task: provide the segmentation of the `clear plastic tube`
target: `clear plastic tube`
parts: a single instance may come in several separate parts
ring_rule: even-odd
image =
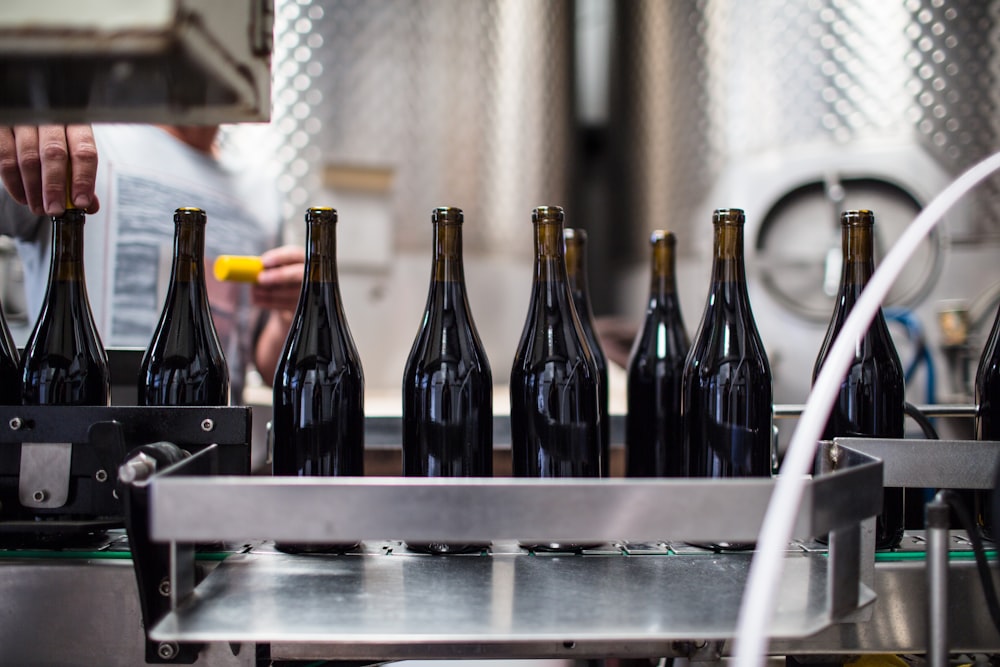
[[[769,641],[767,631],[776,605],[777,589],[784,563],[784,553],[791,536],[793,522],[802,498],[806,477],[811,468],[818,442],[845,373],[854,354],[854,343],[869,326],[892,284],[921,241],[937,223],[948,209],[979,183],[1000,169],[1000,153],[995,153],[966,171],[934,198],[910,224],[877,269],[844,324],[814,384],[787,450],[760,532],[739,614],[733,654],[739,667],[758,667],[763,664]]]

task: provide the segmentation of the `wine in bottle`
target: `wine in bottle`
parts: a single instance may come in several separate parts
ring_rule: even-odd
[[[349,330],[340,295],[336,259],[336,210],[317,206],[306,212],[306,256],[303,282],[299,300],[273,382],[273,475],[281,476],[362,476],[364,472],[364,382],[360,358]],[[289,552],[345,552],[357,547],[357,542],[347,543],[278,543],[276,548]]]
[[[159,322],[141,362],[138,380],[138,404],[148,406],[175,406],[179,405],[222,406],[229,404],[230,392],[228,368],[210,311],[205,280],[204,250],[206,214],[199,208],[178,208],[174,214],[175,231],[174,254],[168,291]]]
[[[528,313],[512,367],[510,383],[513,472],[516,477],[601,477],[600,382],[597,368],[576,313],[566,271],[563,230],[564,214],[560,207],[547,206],[534,209],[535,249],[534,273]],[[537,550],[578,551],[592,545],[551,542],[523,546]]]
[[[567,274],[575,308],[587,343],[596,363],[600,382],[601,456],[601,475],[606,478],[610,472],[610,431],[608,369],[608,361],[597,334],[590,295],[587,271],[587,259],[588,237],[584,229],[566,228],[564,233]]]
[[[404,475],[418,477],[490,477],[493,471],[492,446],[492,372],[474,323],[468,301],[463,268],[462,236],[463,212],[459,208],[441,207],[433,211],[433,254],[431,282],[421,325],[409,354],[403,376],[403,430],[402,447]],[[439,554],[478,552],[485,548],[484,544],[408,543],[407,547],[416,551]]]
[[[683,453],[683,427],[681,419],[681,398],[682,376],[690,342],[683,320],[676,286],[675,267],[675,236],[671,233],[656,229],[651,236],[652,264],[649,298],[643,323],[633,345],[628,365],[626,430],[625,437],[627,477],[682,477],[686,475]]]
[[[684,433],[684,450],[687,474],[692,477],[728,478],[737,477],[768,477],[771,472],[772,432],[772,377],[767,357],[754,319],[748,294],[745,267],[743,230],[745,217],[741,209],[719,209],[713,215],[714,237],[713,264],[708,298],[701,322],[686,360],[682,377],[682,414]],[[720,542],[710,545],[714,549],[753,549],[753,543]]]
[[[24,405],[77,405],[106,406],[110,404],[110,377],[107,355],[94,322],[86,287],[84,267],[84,235],[85,213],[80,209],[68,208],[63,214],[52,217],[53,236],[50,268],[47,288],[36,323],[26,343],[20,366],[22,401]]]
[[[1000,441],[1000,307],[997,314],[979,362],[975,382],[975,400],[978,407],[975,420],[976,438],[979,440]],[[985,491],[974,491],[973,498],[975,515],[980,531],[984,537],[992,539],[995,520],[994,509],[995,505],[994,492]]]
[[[823,438],[850,437],[902,438],[904,433],[904,373],[881,307],[867,331],[855,344],[855,355],[844,378],[824,431]],[[840,284],[831,320],[814,367],[813,381],[819,373],[835,339],[874,271],[874,214],[867,210],[848,210],[841,214],[843,260]],[[882,513],[876,517],[876,548],[883,549],[898,547],[904,531],[904,488],[885,488]]]

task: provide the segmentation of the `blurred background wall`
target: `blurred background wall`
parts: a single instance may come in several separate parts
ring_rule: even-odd
[[[678,235],[681,301],[690,333],[698,326],[708,283],[712,209],[731,206],[747,210],[747,262],[753,305],[774,372],[776,402],[793,403],[806,399],[814,360],[832,308],[839,270],[838,210],[863,207],[876,210],[879,253],[884,253],[917,211],[961,171],[1000,146],[1000,0],[687,0],[276,0],[272,117],[270,124],[230,126],[223,137],[278,167],[288,242],[303,241],[303,212],[308,205],[331,205],[339,209],[339,261],[347,315],[362,356],[369,390],[397,399],[401,372],[424,306],[430,266],[430,211],[441,204],[465,209],[465,265],[472,308],[499,386],[505,383],[527,309],[532,259],[531,208],[542,203],[563,205],[570,225],[589,230],[590,281],[596,315],[639,324],[647,300],[648,234],[661,227]],[[967,401],[974,366],[1000,298],[1000,180],[994,179],[955,209],[922,248],[890,297],[896,340],[904,365],[913,365],[907,398],[913,403]],[[15,331],[18,303],[16,266],[6,262],[0,275]],[[944,332],[939,323],[945,316],[963,326]]]

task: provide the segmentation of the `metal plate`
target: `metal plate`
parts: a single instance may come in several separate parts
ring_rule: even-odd
[[[305,556],[254,553],[231,557],[212,572],[186,603],[151,630],[151,638],[161,641],[337,642],[339,656],[368,656],[375,645],[381,658],[407,657],[418,642],[432,655],[436,645],[448,645],[453,656],[461,645],[471,655],[483,643],[532,643],[645,642],[678,639],[721,639],[732,636],[751,558],[750,554],[615,556],[533,556],[526,553],[436,557],[393,553],[389,555]],[[787,560],[779,607],[771,629],[775,637],[808,636],[828,625],[826,556],[793,553]],[[862,605],[874,599],[870,590],[862,589]]]

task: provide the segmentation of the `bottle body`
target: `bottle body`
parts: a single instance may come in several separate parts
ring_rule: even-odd
[[[596,366],[577,317],[567,279],[563,249],[563,213],[560,207],[539,207],[532,213],[535,230],[535,270],[528,314],[512,367],[510,385],[512,456],[513,474],[519,477],[597,477],[601,476],[600,412],[599,379]],[[524,545],[536,549],[579,550],[587,545],[553,544]]]
[[[83,262],[83,229],[86,218],[82,210],[68,209],[64,214],[53,218],[52,258],[47,289],[38,318],[26,344],[20,367],[22,402],[26,405],[79,405],[106,406],[110,404],[110,377],[107,356],[95,324],[87,295]]]
[[[711,283],[705,311],[684,365],[681,406],[684,435],[684,453],[687,475],[694,477],[728,478],[735,477],[765,477],[770,475],[772,456],[772,384],[770,367],[752,312],[747,291],[743,250],[744,213],[737,209],[719,209],[714,214],[714,256]],[[733,543],[717,543],[712,548],[735,549],[752,548],[753,544]]]
[[[1000,441],[1000,310],[999,308],[980,360],[975,380],[975,400],[978,407],[975,421],[976,439],[981,440]],[[974,510],[979,528],[984,537],[992,539],[995,519],[994,510],[994,492],[981,490],[973,493]]]
[[[138,380],[138,405],[156,406],[177,405],[223,406],[230,402],[230,385],[228,368],[211,314],[205,281],[204,251],[205,213],[199,209],[183,208],[174,212],[175,234],[174,255],[168,292],[158,325],[141,363]]]
[[[599,389],[601,467],[601,476],[606,477],[610,475],[610,427],[608,373],[608,361],[597,334],[589,290],[586,259],[588,242],[585,230],[568,228],[564,232],[567,275],[573,299],[573,303],[587,344],[594,359],[600,384]]]
[[[364,379],[359,356],[347,325],[337,282],[335,228],[337,211],[327,208],[310,208],[306,215],[307,227],[305,276],[298,304],[274,378],[273,415],[273,475],[278,476],[362,476],[364,472]],[[277,544],[278,549],[290,552],[341,552],[357,547],[357,542],[329,544]]]
[[[905,381],[902,367],[883,314],[880,308],[868,330],[855,344],[855,355],[843,380],[822,438],[854,437],[902,438],[904,434]],[[839,291],[829,327],[815,364],[813,379],[817,376],[836,337],[874,270],[873,233],[874,215],[869,211],[844,211],[841,217],[844,260]],[[876,517],[876,547],[880,549],[893,548],[899,545],[904,529],[904,490],[900,488],[885,488],[882,513]]]
[[[0,303],[0,405],[21,405],[21,382],[19,369],[20,363],[20,357],[4,315],[2,305]]]
[[[421,325],[408,357],[403,376],[403,472],[405,476],[428,477],[491,477],[493,472],[492,433],[492,371],[472,317],[465,286],[461,242],[462,210],[453,208],[439,208],[434,211],[434,256],[428,297]],[[430,553],[463,553],[483,550],[484,544],[407,543],[410,549]]]
[[[676,244],[673,234],[657,230],[651,237],[652,259],[650,295],[642,326],[633,345],[627,371],[627,406],[625,439],[626,457],[626,477],[681,477],[686,475],[683,452],[683,425],[681,417],[681,396],[683,369],[691,345],[683,321],[676,287],[674,249]]]

